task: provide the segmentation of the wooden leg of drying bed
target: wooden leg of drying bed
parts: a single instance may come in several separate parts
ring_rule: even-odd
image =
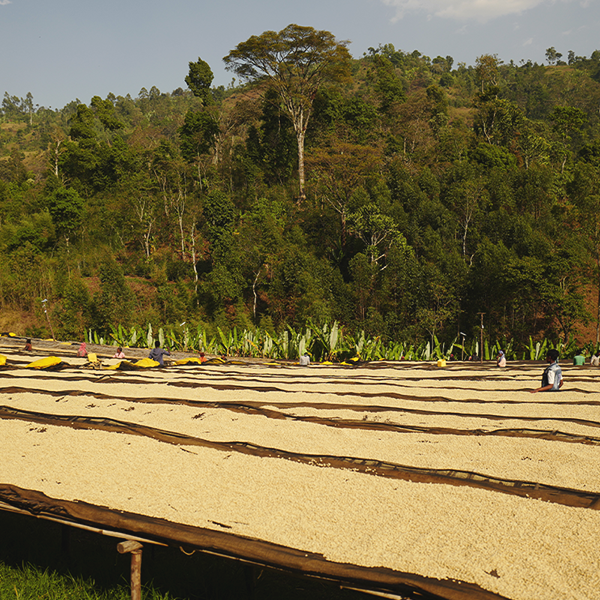
[[[141,574],[142,552],[142,544],[132,540],[128,540],[118,544],[117,547],[118,552],[122,554],[127,553],[131,553],[131,569],[130,573],[131,595],[131,600],[141,600]]]
[[[141,600],[141,573],[142,553],[142,549],[131,552],[131,600]]]

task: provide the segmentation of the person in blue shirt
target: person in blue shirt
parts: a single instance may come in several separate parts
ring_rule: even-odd
[[[561,369],[558,363],[559,355],[558,350],[552,349],[547,352],[546,361],[550,364],[544,371],[542,378],[542,386],[530,392],[532,393],[550,391],[559,391],[563,384],[562,373]]]
[[[160,366],[163,367],[164,365],[163,356],[166,355],[170,356],[170,352],[161,348],[160,347],[160,342],[156,340],[155,344],[155,348],[153,348],[149,354],[149,358],[155,361],[159,362]]]

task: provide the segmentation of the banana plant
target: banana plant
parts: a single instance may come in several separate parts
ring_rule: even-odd
[[[200,324],[193,329],[183,325],[168,329],[158,328],[157,337],[161,345],[168,343],[171,348],[184,351],[197,350],[209,353],[278,359],[296,359],[306,351],[310,353],[314,360],[340,360],[349,356],[357,356],[364,360],[414,360],[428,361],[433,359],[446,358],[454,351],[459,350],[467,356],[482,353],[485,360],[491,360],[502,348],[509,360],[517,358],[517,346],[514,340],[485,341],[482,349],[476,339],[461,344],[456,337],[449,345],[440,341],[436,336],[419,344],[393,340],[385,342],[379,337],[367,338],[363,329],[356,334],[347,334],[338,322],[325,322],[320,327],[311,322],[304,332],[288,327],[277,336],[260,329],[239,331],[235,326],[231,331],[217,327],[217,335],[209,339],[206,328]],[[139,326],[132,326],[129,330],[121,325],[111,326],[107,339],[96,331],[84,330],[85,341],[91,344],[113,343],[125,347],[153,347],[155,336],[152,323],[145,329]],[[528,344],[522,346],[522,359],[539,360],[543,358],[549,348],[557,348],[563,357],[572,356],[578,347],[574,337],[570,336],[569,340],[554,343],[550,340],[534,341],[530,336]],[[589,345],[590,354],[596,350],[596,345]]]
[[[152,327],[151,323],[149,323],[146,338],[146,347],[151,348],[152,348],[154,344],[154,340]]]
[[[290,342],[289,338],[289,334],[287,330],[284,330],[281,334],[278,340],[273,340],[278,354],[278,358],[285,359],[289,359]]]
[[[310,324],[316,338],[312,345],[312,350],[317,360],[331,360],[335,357],[338,347],[338,343],[340,339],[340,332],[338,322],[334,321],[332,325],[325,323],[320,327],[316,325],[311,321]]]
[[[265,332],[265,336],[263,342],[262,356],[266,358],[272,357],[272,353],[274,344],[272,339],[268,332]]]
[[[221,342],[221,347],[222,351],[218,353],[229,356],[231,347],[233,343],[233,336],[232,331],[227,335],[222,331],[220,327],[217,327],[217,331],[219,335]]]

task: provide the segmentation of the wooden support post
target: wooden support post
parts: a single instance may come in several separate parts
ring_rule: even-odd
[[[484,329],[483,316],[487,313],[481,312],[477,314],[479,314],[481,323],[480,324],[480,361],[482,364],[483,360],[483,345]]]
[[[141,591],[141,574],[142,552],[142,544],[132,540],[127,540],[118,544],[117,547],[118,552],[122,554],[127,553],[131,553],[131,567],[130,574],[131,596],[131,600],[142,600]]]

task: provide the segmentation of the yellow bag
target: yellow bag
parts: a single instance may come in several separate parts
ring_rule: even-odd
[[[34,361],[26,366],[25,368],[41,369],[45,369],[59,364],[63,361],[58,357],[51,356]]]
[[[134,363],[134,366],[138,367],[147,368],[155,367],[160,366],[160,363],[149,358],[143,358]]]
[[[6,365],[7,357],[3,355],[0,355],[0,366],[2,366]]]
[[[133,363],[127,360],[119,361],[118,363],[104,367],[107,370],[118,370],[127,371],[136,370],[142,368],[149,368],[159,366],[161,364],[148,358],[144,358],[137,361],[138,362]]]
[[[193,358],[187,358],[175,361],[176,366],[177,365],[198,364],[203,364],[203,360],[202,362],[200,358],[191,357]]]

